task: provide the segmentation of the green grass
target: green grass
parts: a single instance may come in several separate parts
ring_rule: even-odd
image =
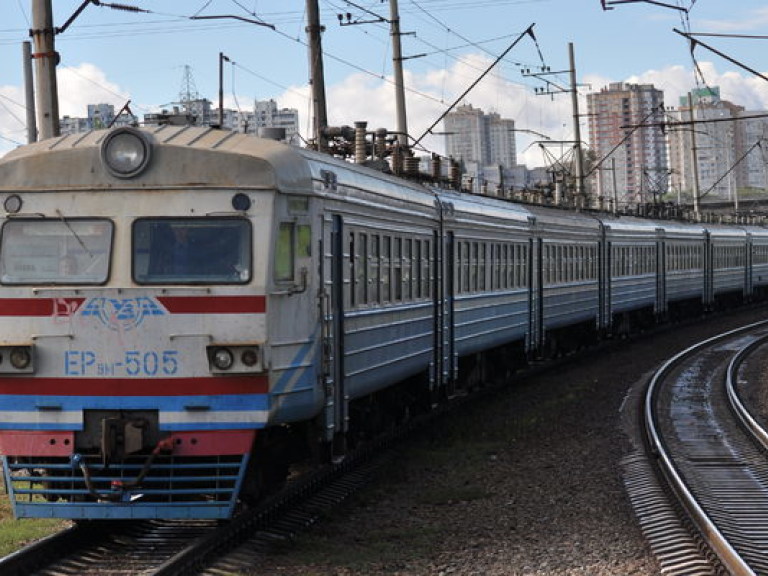
[[[21,548],[27,544],[59,531],[69,526],[69,522],[57,519],[35,519],[15,520],[12,511],[8,496],[5,492],[4,483],[0,479],[0,557],[3,557]]]

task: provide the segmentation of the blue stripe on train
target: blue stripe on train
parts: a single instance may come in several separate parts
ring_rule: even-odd
[[[247,395],[173,396],[164,397],[160,396],[143,397],[139,396],[102,397],[66,396],[47,397],[23,395],[7,395],[0,398],[0,429],[29,430],[82,430],[81,410],[159,410],[161,430],[204,430],[262,428],[266,424],[269,408],[269,396],[264,394]]]
[[[87,409],[158,409],[162,411],[179,411],[189,407],[193,409],[207,406],[211,410],[264,410],[268,408],[268,394],[236,394],[232,395],[171,396],[63,396],[5,395],[0,398],[0,423],[4,413],[11,411],[31,411],[36,410],[45,411]]]

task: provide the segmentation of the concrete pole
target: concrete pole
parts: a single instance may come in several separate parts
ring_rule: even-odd
[[[58,62],[58,55],[55,50],[52,8],[52,0],[32,0],[32,29],[29,34],[33,37],[34,51],[32,57],[35,62],[37,107],[39,134],[41,140],[58,136],[60,135],[56,66]]]
[[[219,54],[219,67],[218,65],[219,84],[218,97],[219,95],[218,110],[218,125],[219,129],[223,129],[224,122],[223,91],[223,62],[230,60],[221,51]]]
[[[700,194],[696,143],[695,120],[694,107],[692,93],[688,92],[689,113],[691,128],[691,136],[692,142],[691,151],[692,173],[693,180],[692,184],[693,198],[694,215],[697,221],[700,219],[699,200],[699,196]]]
[[[400,21],[398,4],[398,0],[390,0],[390,21],[393,52],[393,68],[395,84],[398,141],[401,148],[406,149],[408,145],[408,134],[403,69],[403,63],[401,43]]]
[[[25,93],[27,136],[27,142],[32,143],[37,141],[36,110],[34,92],[34,80],[32,66],[32,49],[31,42],[25,41],[22,46],[23,50],[23,64]]]
[[[585,200],[584,179],[584,173],[580,127],[580,118],[578,102],[578,89],[577,84],[574,51],[573,43],[569,43],[570,80],[573,115],[575,150],[575,164],[576,194],[578,199]]]
[[[322,49],[321,36],[323,29],[320,23],[318,0],[307,0],[306,4],[307,14],[307,28],[309,48],[310,67],[313,110],[313,129],[317,147],[322,152],[328,152],[328,139],[325,131],[328,126]]]

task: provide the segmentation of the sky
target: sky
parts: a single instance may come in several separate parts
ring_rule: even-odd
[[[450,107],[463,103],[515,120],[518,160],[530,167],[546,164],[536,143],[544,136],[558,142],[574,139],[574,116],[569,93],[569,43],[574,49],[582,140],[587,140],[586,95],[616,82],[649,83],[664,91],[665,106],[678,106],[680,97],[696,87],[719,86],[722,98],[752,110],[768,110],[768,81],[752,72],[768,75],[768,63],[763,62],[768,36],[768,6],[763,0],[663,0],[647,1],[605,0],[612,9],[604,10],[602,0],[399,0],[409,135],[427,150],[444,153],[444,136],[426,131]],[[309,71],[305,29],[305,0],[120,0],[116,5],[134,7],[140,11],[113,10],[106,1],[86,5],[78,17],[54,39],[61,58],[57,70],[61,116],[87,116],[87,104],[110,103],[118,110],[127,102],[137,116],[172,106],[190,92],[219,103],[219,53],[226,54],[223,83],[226,108],[249,110],[255,99],[274,99],[279,106],[299,109],[302,134],[310,133]],[[388,2],[384,0],[319,0],[322,23],[328,118],[330,125],[350,125],[367,120],[369,128],[396,128]],[[0,156],[26,141],[24,90],[22,84],[22,42],[29,40],[32,0],[0,0]],[[53,0],[54,26],[61,27],[84,4],[84,0]],[[694,34],[697,41],[694,50],[685,34]]]

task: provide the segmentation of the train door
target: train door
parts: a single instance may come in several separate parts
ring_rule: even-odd
[[[753,264],[753,238],[752,233],[747,232],[745,242],[746,242],[744,250],[745,280],[744,296],[747,301],[750,301],[753,295],[754,291]]]
[[[454,261],[456,256],[454,231],[447,231],[447,222],[454,220],[454,205],[450,202],[444,202],[438,199],[436,203],[439,219],[439,228],[433,233],[432,273],[433,279],[432,284],[434,308],[434,361],[435,367],[431,385],[433,392],[442,389],[442,393],[448,396],[453,395],[458,372],[458,358],[456,353],[454,312],[455,308],[455,276],[456,266]]]
[[[664,236],[664,230],[659,228],[656,232],[656,297],[655,314],[659,317],[663,317],[668,311],[666,287],[667,278],[666,253],[666,244]]]
[[[599,327],[602,329],[610,329],[613,321],[612,314],[612,297],[611,274],[612,259],[611,244],[608,240],[607,227],[600,221],[600,239],[597,252],[599,311]]]
[[[529,241],[529,256],[527,265],[528,285],[529,313],[528,342],[527,348],[529,352],[542,352],[544,343],[544,305],[543,301],[544,275],[543,239],[534,235]]]
[[[345,260],[344,247],[343,221],[340,215],[326,215],[323,220],[321,273],[322,285],[320,300],[323,327],[322,344],[323,367],[322,377],[325,396],[324,413],[325,440],[331,444],[332,456],[342,455],[345,450],[345,437],[348,427],[348,399],[345,392],[344,369],[344,264]]]
[[[454,232],[450,231],[444,235],[443,246],[444,253],[443,280],[440,284],[444,292],[441,299],[442,315],[441,327],[443,378],[446,385],[446,391],[449,396],[455,392],[455,386],[458,370],[458,358],[455,350],[454,313],[455,283],[455,243]]]
[[[705,310],[711,310],[714,300],[714,251],[711,233],[707,230],[704,234],[704,271],[703,304]]]

